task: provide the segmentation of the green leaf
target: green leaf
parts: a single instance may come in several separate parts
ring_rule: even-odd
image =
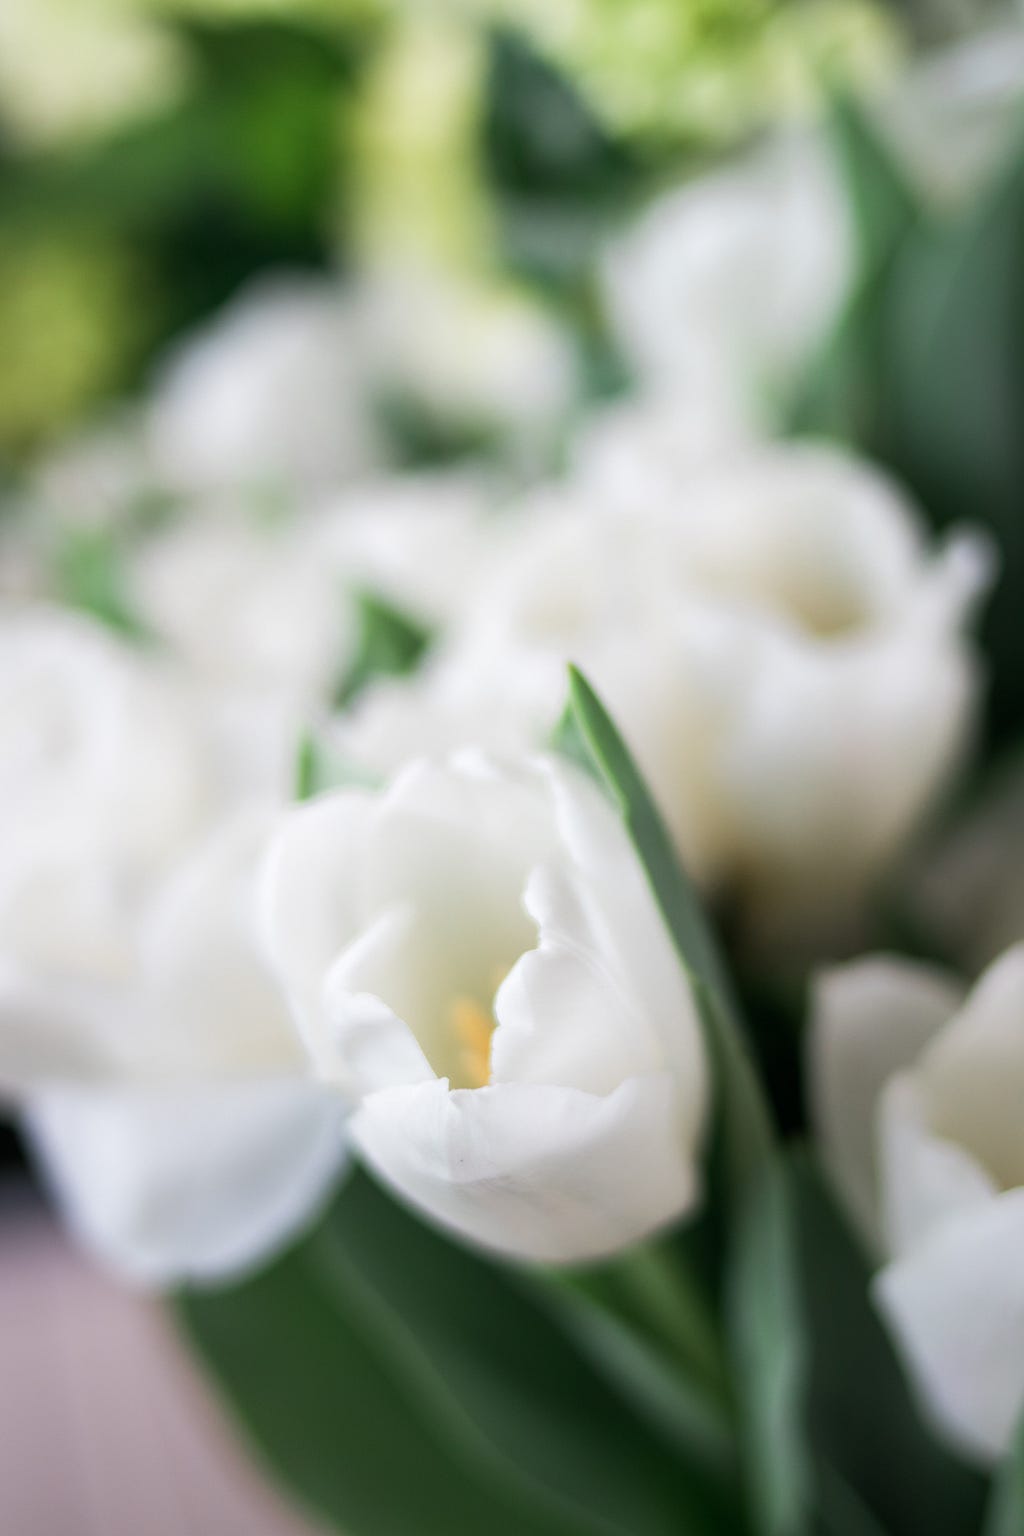
[[[856,263],[851,291],[798,386],[789,411],[789,431],[799,434],[824,434],[868,446],[878,437],[879,377],[884,364],[884,313],[887,283],[894,259],[925,216],[918,196],[886,144],[854,98],[843,94],[832,97],[829,116],[830,138],[843,184],[855,241]]]
[[[717,1106],[711,1152],[712,1184],[722,1186],[733,1205],[770,1156],[773,1140],[771,1121],[743,1034],[730,980],[699,900],[678,859],[662,819],[618,731],[585,678],[576,668],[570,668],[569,702],[579,739],[585,746],[596,771],[621,814],[678,951],[691,977],[712,1065]]]
[[[990,709],[995,728],[1004,739],[1024,728],[1024,631],[1018,621],[1024,597],[1024,395],[1024,142],[1018,142],[1009,164],[967,214],[944,226],[921,229],[901,254],[886,292],[886,354],[880,382],[884,458],[916,493],[934,522],[941,528],[965,522],[987,526],[998,542],[1002,577],[985,612],[983,635],[993,666]]]
[[[804,1329],[793,1231],[792,1194],[779,1162],[768,1170],[750,1200],[738,1230],[731,1273],[729,1303],[736,1367],[735,1374],[743,1402],[752,1510],[761,1536],[801,1536],[812,1529],[814,1477],[804,1419],[808,1371],[808,1342]]]
[[[300,741],[296,759],[294,797],[297,801],[304,801],[332,789],[347,787],[375,788],[378,782],[374,776],[345,761],[312,731],[307,731]]]
[[[113,534],[107,529],[70,531],[63,538],[55,557],[55,575],[61,598],[68,605],[88,613],[125,638],[138,641],[150,638],[146,627],[132,605],[126,593],[118,545]]]
[[[1024,1529],[1024,1418],[1017,1431],[1013,1445],[998,1473],[986,1514],[983,1536],[1020,1536]]]
[[[354,595],[358,633],[354,659],[336,689],[334,703],[339,708],[346,706],[376,677],[408,674],[415,669],[431,641],[430,631],[418,621],[403,613],[379,595],[364,590]]]
[[[856,239],[858,269],[861,283],[879,271],[891,258],[911,228],[921,219],[922,210],[919,198],[903,170],[858,102],[846,93],[832,96],[829,117],[830,137],[841,172]]]
[[[265,1456],[297,1493],[353,1536],[476,1536],[483,1530],[509,1536],[703,1536],[742,1529],[732,1495],[634,1414],[560,1324],[558,1310],[539,1304],[537,1284],[442,1237],[397,1206],[362,1173],[353,1176],[319,1228],[269,1269],[229,1291],[186,1293],[180,1309],[192,1337]]]
[[[734,1255],[729,1309],[750,1448],[751,1504],[764,1536],[796,1536],[821,1530],[831,1536],[969,1536],[979,1529],[985,1482],[944,1450],[922,1423],[887,1335],[870,1299],[870,1268],[808,1156],[796,1151],[779,1160],[751,1197]]]

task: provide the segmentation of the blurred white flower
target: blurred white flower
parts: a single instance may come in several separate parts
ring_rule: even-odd
[[[613,1252],[686,1211],[699,1195],[697,1157],[707,1109],[707,1071],[690,988],[625,832],[599,791],[577,771],[540,757],[500,763],[475,753],[410,766],[381,794],[339,791],[288,812],[267,863],[264,895],[268,947],[319,1072],[358,1101],[350,1129],[361,1154],[398,1192],[443,1224],[479,1243],[531,1261],[574,1262]]]
[[[624,731],[696,880],[735,891],[766,936],[829,943],[904,846],[956,766],[970,738],[978,679],[964,623],[989,574],[988,550],[965,534],[932,555],[912,509],[875,471],[835,450],[782,446],[752,451],[679,480],[671,500],[666,466],[652,470],[647,498],[640,491],[605,516],[572,495],[539,499],[529,512],[506,519],[468,617],[422,678],[368,694],[340,734],[345,750],[371,769],[389,771],[417,750],[477,741],[502,749],[517,739],[543,743],[562,703],[566,660],[582,665]]]
[[[102,0],[5,0],[0,16],[0,115],[5,127],[34,146],[80,145],[86,137],[107,134],[135,117],[154,114],[176,98],[187,75],[187,54],[170,28],[161,19],[130,8],[108,5]]]
[[[128,590],[135,610],[197,679],[218,687],[280,696],[291,705],[298,720],[325,704],[352,659],[356,640],[354,595],[370,590],[425,627],[445,626],[468,601],[476,582],[476,564],[485,542],[484,523],[492,492],[487,480],[465,474],[439,473],[374,479],[325,499],[297,518],[259,518],[240,506],[202,504],[138,544],[129,563]]]
[[[154,474],[135,416],[126,415],[95,426],[59,443],[36,464],[31,479],[31,492],[48,526],[66,529],[104,529],[116,527],[140,508],[154,492]]]
[[[613,329],[641,384],[676,397],[687,410],[713,414],[737,430],[768,423],[837,308],[850,276],[850,251],[841,190],[823,147],[808,138],[779,140],[737,165],[690,183],[656,201],[608,251],[604,265],[605,293]]]
[[[879,105],[886,126],[920,184],[937,197],[951,201],[966,195],[997,169],[1019,117],[1024,87],[1024,29],[1018,16],[1006,14],[998,24],[951,47],[932,53],[898,79],[898,88],[887,93]]]
[[[271,815],[276,764],[254,761],[252,732],[237,740],[238,721],[210,720],[155,662],[132,653],[83,619],[38,609],[5,616],[0,627],[0,1088],[24,1104],[35,1145],[73,1226],[100,1256],[141,1281],[216,1274],[252,1261],[304,1220],[337,1171],[345,1142],[337,1104],[311,1082],[288,1019],[255,941],[253,884]]]
[[[304,523],[255,518],[243,509],[204,504],[141,542],[130,559],[127,582],[133,606],[147,625],[196,678],[220,687],[265,691],[290,696],[299,711],[326,693],[342,669],[350,643],[346,633],[346,598],[343,583],[319,557]]]
[[[686,478],[752,446],[753,438],[742,423],[722,415],[708,397],[659,392],[635,395],[591,414],[572,442],[572,479],[586,500],[623,511],[676,497]]]
[[[958,987],[925,966],[888,958],[866,959],[825,974],[818,982],[811,1056],[812,1093],[824,1149],[841,1191],[887,1259],[875,1282],[876,1298],[895,1331],[924,1403],[939,1429],[969,1457],[991,1462],[1007,1450],[1024,1405],[1024,1145],[1024,946],[1016,946],[993,965],[965,1000]]]
[[[201,331],[182,340],[165,363],[148,406],[148,438],[157,474],[170,489],[185,492],[260,490],[282,493],[324,489],[368,470],[378,459],[378,444],[370,418],[361,357],[346,296],[336,283],[324,278],[296,276],[256,279]]]
[[[580,384],[578,362],[568,334],[555,317],[513,289],[443,274],[440,270],[396,268],[366,279],[356,295],[358,322],[369,375],[381,397],[415,410],[427,424],[456,440],[492,439],[529,460],[543,457],[557,441],[576,403]]]

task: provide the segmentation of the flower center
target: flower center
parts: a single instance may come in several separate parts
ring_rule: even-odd
[[[451,1004],[451,1021],[458,1048],[458,1078],[452,1086],[475,1088],[486,1086],[490,1077],[490,1052],[495,1023],[493,1013],[470,996],[458,996]]]

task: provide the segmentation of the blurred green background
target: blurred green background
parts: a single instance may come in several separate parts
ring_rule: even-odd
[[[908,45],[912,19],[859,0],[471,0],[461,5],[389,4],[384,0],[4,0],[0,13],[0,464],[7,472],[108,402],[135,389],[166,339],[220,304],[251,274],[265,267],[353,269],[400,253],[463,270],[512,270],[549,290],[575,315],[586,312],[588,263],[596,237],[654,183],[741,141],[769,121],[812,111],[826,80],[874,81],[890,72]]]

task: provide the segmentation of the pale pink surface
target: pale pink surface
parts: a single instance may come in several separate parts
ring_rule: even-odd
[[[26,1199],[0,1195],[0,1533],[4,1536],[316,1536],[313,1527],[286,1509],[279,1494],[269,1488],[209,1395],[157,1302],[116,1286],[76,1252],[49,1217]]]

